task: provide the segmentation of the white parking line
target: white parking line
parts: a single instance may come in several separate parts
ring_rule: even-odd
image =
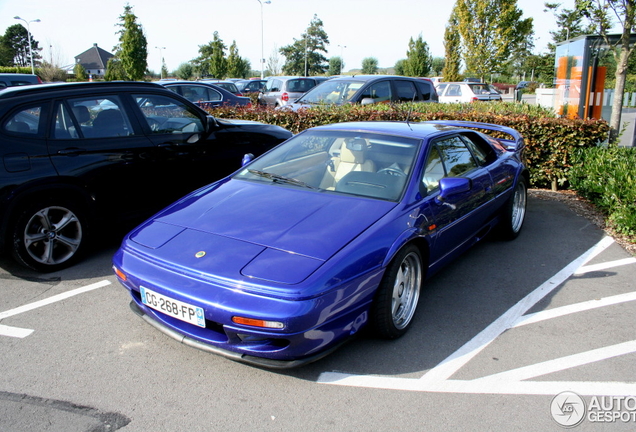
[[[521,300],[504,314],[462,347],[428,372],[421,379],[389,377],[373,375],[358,375],[335,372],[325,372],[319,376],[318,383],[351,386],[427,392],[452,392],[465,393],[554,395],[567,389],[585,395],[629,396],[636,394],[636,383],[608,382],[571,382],[525,381],[536,376],[548,374],[622,355],[636,352],[636,340],[556,359],[472,380],[453,380],[449,378],[478,354],[505,331],[514,327],[592,308],[634,300],[636,293],[630,293],[533,314],[526,319],[523,314],[575,273],[581,270],[585,264],[612,244],[614,240],[606,236],[601,241]]]
[[[80,294],[94,290],[111,284],[111,281],[104,280],[99,282],[83,287],[53,296],[45,299],[3,312],[0,312],[0,320],[39,308],[74,296]],[[23,338],[31,334],[35,330],[17,328],[4,325],[0,325],[0,336],[5,336]]]

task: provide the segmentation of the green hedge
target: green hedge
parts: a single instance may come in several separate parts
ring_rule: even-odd
[[[13,67],[4,66],[0,66],[0,73],[16,73],[27,74],[31,74],[31,68],[30,66],[26,67],[13,66]],[[36,71],[36,76],[38,72],[37,68],[36,67],[35,73]]]
[[[209,110],[211,114],[223,118],[234,118],[258,121],[281,126],[295,133],[319,125],[349,121],[374,121],[387,120],[391,121],[460,120],[493,123],[511,127],[517,130],[524,136],[526,143],[531,185],[535,187],[551,187],[556,190],[557,185],[567,186],[568,175],[572,165],[572,155],[576,149],[594,147],[605,140],[609,129],[607,122],[600,120],[591,120],[587,121],[557,118],[552,111],[535,105],[503,102],[498,103],[446,104],[415,104],[387,105],[319,107],[298,112],[268,109],[260,107],[246,108],[223,107]]]
[[[636,149],[632,148],[610,147],[601,147],[597,148],[581,149],[575,153],[574,165],[570,173],[570,186],[581,195],[587,198],[605,213],[611,226],[619,232],[631,236],[636,236]]]

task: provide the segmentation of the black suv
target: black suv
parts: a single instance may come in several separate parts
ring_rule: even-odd
[[[109,227],[122,221],[146,217],[189,192],[227,175],[240,168],[243,156],[249,152],[258,156],[293,135],[281,127],[259,123],[216,119],[184,98],[157,84],[136,82],[50,84],[7,88],[0,93],[0,246],[9,250],[19,262],[39,271],[54,271],[73,263],[86,248],[88,240],[106,232]]]
[[[287,105],[282,109],[290,109],[295,111],[301,108],[309,108],[320,105],[333,105],[356,104],[366,105],[380,103],[419,102],[438,102],[438,95],[432,82],[428,79],[385,75],[360,75],[358,76],[344,76],[331,79],[313,88],[300,97],[293,103]]]

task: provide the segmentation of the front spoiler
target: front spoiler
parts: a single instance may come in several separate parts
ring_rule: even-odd
[[[299,367],[316,361],[326,356],[344,344],[346,340],[324,351],[312,356],[294,360],[278,360],[252,356],[231,351],[209,345],[182,334],[157,321],[143,311],[133,299],[129,304],[132,311],[158,330],[176,340],[184,344],[198,349],[225,357],[235,361],[270,369],[289,369]]]

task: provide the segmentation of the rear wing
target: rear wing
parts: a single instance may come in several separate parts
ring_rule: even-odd
[[[445,126],[474,129],[493,132],[498,132],[497,136],[492,137],[496,139],[509,151],[521,151],[525,146],[525,141],[521,134],[515,129],[505,126],[494,124],[476,122],[453,120],[445,120],[441,121],[432,121],[429,123],[438,123]],[[506,134],[509,138],[501,138],[501,134]]]

